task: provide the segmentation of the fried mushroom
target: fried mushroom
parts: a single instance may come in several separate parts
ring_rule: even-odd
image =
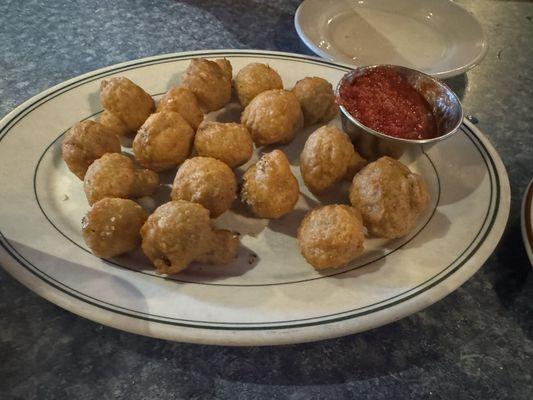
[[[127,124],[115,114],[109,111],[104,109],[101,114],[99,119],[99,123],[105,126],[109,129],[113,131],[118,137],[127,136],[133,134],[133,131],[129,128]]]
[[[149,215],[138,204],[131,200],[116,198],[105,198],[94,203],[89,211],[82,220],[82,234],[86,243],[94,254],[99,257],[105,258],[109,258],[134,250],[140,245],[141,241],[140,230]]]
[[[300,166],[301,174],[305,184],[311,192],[318,194],[322,193],[330,189],[347,174],[349,167],[355,168],[355,153],[354,148],[348,136],[336,127],[332,125],[327,125],[319,128],[310,135],[307,140],[300,156]]]
[[[427,206],[429,200],[429,196],[425,182],[420,175],[411,172],[408,167],[393,158],[385,156],[369,164],[354,177],[350,191],[350,200],[352,205],[360,210],[366,227],[372,236],[386,238],[396,238],[404,236],[412,230],[418,218]]]
[[[179,113],[195,131],[196,130],[204,117],[196,97],[192,91],[184,87],[174,86],[162,97],[158,103],[156,112],[169,111],[173,111]]]
[[[293,140],[296,134],[303,126],[303,116],[300,105],[296,97],[292,92],[280,89],[275,89],[262,92],[253,99],[244,110],[241,117],[241,121],[247,128],[250,132],[254,141],[258,146],[277,143],[284,144],[288,143]]]
[[[265,91],[273,89],[283,89],[282,79],[277,72],[266,64],[256,63],[250,63],[238,72],[234,83],[237,96],[240,104],[244,108],[259,94]]]
[[[100,101],[104,110],[99,122],[112,129],[120,136],[134,134],[154,110],[154,102],[151,96],[140,87],[125,77],[115,77],[102,80],[100,87]]]
[[[159,274],[174,274],[184,270],[192,261],[197,261],[215,264],[227,264],[235,257],[239,242],[238,235],[225,230],[216,230],[211,227],[208,210],[199,204],[180,200],[167,202],[157,208],[148,219],[141,229],[142,243],[142,250],[151,261]]]
[[[349,182],[351,182],[356,173],[358,172],[368,164],[368,161],[359,154],[354,147],[354,152],[348,164],[347,170],[345,175],[344,175],[343,179]]]
[[[241,200],[251,211],[256,217],[265,218],[277,219],[293,210],[299,198],[299,188],[297,180],[291,171],[288,159],[281,150],[275,150],[262,156],[257,163],[250,167],[244,174],[241,195]]]
[[[233,69],[231,64],[230,61],[225,58],[221,58],[223,59],[215,59],[214,61],[221,69],[226,77],[231,81],[233,77]]]
[[[224,123],[209,121],[204,121],[198,128],[194,141],[194,146],[197,152],[201,156],[206,156],[215,158],[222,161],[227,164],[230,168],[234,168],[245,163],[251,158],[253,151],[253,142],[250,133],[244,125],[235,123]]]
[[[103,198],[135,198],[145,196],[152,194],[159,184],[159,177],[156,173],[147,169],[136,168],[132,160],[125,155],[114,153],[107,153],[100,158],[94,161],[89,167],[84,179],[84,190],[87,198],[90,205]]]
[[[207,111],[214,111],[220,109],[230,102],[231,96],[231,79],[228,78],[227,73],[216,62],[201,58],[192,59],[182,78],[182,85],[190,89],[196,96],[200,102],[200,105]]]
[[[337,115],[338,107],[335,101],[335,97],[332,86],[329,82],[322,78],[316,77],[306,77],[296,83],[292,90],[300,103],[303,112],[305,124],[307,126],[320,122],[324,123],[329,121]]]
[[[102,156],[107,153],[121,153],[120,141],[117,135],[113,131],[101,124],[93,121],[87,120],[75,124],[66,134],[61,144],[62,156],[70,171],[74,173],[79,179],[83,180],[87,170],[91,163]]]
[[[187,160],[180,166],[175,177],[172,188],[171,197],[174,200],[184,200],[202,204],[205,208],[209,210],[211,218],[216,218],[230,208],[233,201],[236,197],[237,185],[235,176],[233,172],[226,164],[221,161],[211,157],[204,157],[198,156]]]
[[[144,167],[158,172],[174,168],[183,162],[190,154],[194,137],[194,131],[184,118],[178,113],[173,111],[163,111],[151,115],[140,128],[133,142],[133,149],[135,157],[140,164]]]
[[[297,237],[300,250],[305,259],[317,270],[340,267],[358,257],[363,252],[364,230],[359,212],[353,208],[345,205],[326,205],[315,209],[306,214],[299,227]]]

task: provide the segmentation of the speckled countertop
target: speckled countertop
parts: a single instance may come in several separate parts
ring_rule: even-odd
[[[533,271],[529,266],[520,235],[520,201],[527,182],[533,175],[533,44],[533,3],[526,1],[475,1],[459,1],[479,18],[487,32],[491,49],[482,64],[467,74],[449,82],[463,97],[464,111],[479,120],[478,125],[494,143],[508,170],[513,194],[509,224],[498,248],[478,273],[454,293],[425,310],[393,324],[361,334],[316,343],[269,348],[232,348],[181,344],[129,334],[82,319],[38,297],[0,269],[0,399],[164,399],[248,399],[257,398],[276,399],[363,398],[386,399],[416,398],[455,399],[530,399],[533,393]],[[271,49],[312,54],[300,43],[293,26],[293,15],[299,1],[120,0],[82,1],[3,0],[0,5],[0,116],[5,115],[19,103],[45,89],[73,76],[115,63],[156,54],[200,49],[233,48]]]

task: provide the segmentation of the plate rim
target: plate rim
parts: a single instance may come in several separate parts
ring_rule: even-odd
[[[522,237],[525,249],[529,259],[531,265],[533,268],[533,226],[531,226],[531,222],[533,211],[533,179],[531,179],[528,184],[524,192],[521,208],[521,229]]]
[[[465,73],[480,64],[486,55],[489,48],[487,35],[482,25],[473,13],[462,6],[452,1],[448,1],[452,7],[456,7],[465,13],[471,16],[481,31],[482,41],[482,46],[481,50],[471,61],[464,65],[459,67],[446,70],[435,73],[430,73],[428,74],[439,79],[445,79],[457,76]],[[360,65],[346,63],[335,58],[334,56],[318,47],[304,31],[301,22],[302,9],[313,0],[305,0],[301,2],[296,11],[293,20],[294,25],[297,33],[302,42],[312,51],[316,54],[325,59],[336,63],[349,65],[352,69]]]
[[[501,191],[500,203],[495,204],[495,224],[489,231],[486,240],[491,239],[490,248],[481,255],[481,260],[471,274],[466,274],[455,282],[453,290],[440,290],[439,295],[426,296],[431,298],[423,304],[417,304],[400,312],[393,305],[389,310],[395,311],[389,316],[384,312],[376,323],[375,319],[360,326],[356,329],[345,322],[325,322],[318,327],[324,328],[336,324],[344,325],[336,330],[317,332],[307,327],[290,327],[291,335],[286,335],[287,329],[264,329],[260,335],[242,335],[243,331],[239,330],[239,335],[231,334],[232,328],[227,329],[223,334],[209,335],[198,335],[198,327],[191,328],[192,332],[185,327],[177,334],[175,329],[169,329],[160,322],[151,322],[146,326],[134,320],[139,317],[122,316],[118,318],[111,318],[107,315],[102,315],[102,311],[96,306],[84,304],[80,306],[73,303],[82,301],[69,298],[65,299],[63,294],[59,294],[39,284],[24,273],[24,268],[18,268],[19,263],[5,252],[0,252],[0,259],[5,270],[18,280],[42,297],[73,313],[106,325],[134,333],[174,340],[199,343],[229,345],[266,345],[305,342],[340,336],[379,326],[411,314],[424,308],[452,292],[475,273],[490,255],[499,241],[508,218],[510,194],[508,178],[505,168],[498,154],[485,136],[466,119],[464,123],[485,146],[487,155],[494,163],[495,172],[499,172]],[[68,85],[108,71],[138,63],[145,65],[150,62],[168,57],[209,56],[236,53],[257,57],[266,54],[292,58],[298,60],[308,60],[342,68],[351,68],[341,63],[334,63],[313,57],[292,53],[269,51],[243,50],[227,49],[229,50],[207,50],[173,53],[139,59],[104,67],[70,79],[52,87],[30,98],[5,116],[0,122],[1,129],[13,121],[13,117],[32,101],[38,102],[51,93]],[[481,246],[472,253],[478,255]],[[436,288],[432,287],[427,293]],[[403,304],[411,301],[407,299]],[[450,277],[455,276],[454,271]]]

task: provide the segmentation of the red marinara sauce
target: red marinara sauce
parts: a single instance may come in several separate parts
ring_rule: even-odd
[[[340,85],[339,93],[341,103],[349,113],[366,126],[389,136],[408,139],[426,139],[438,136],[436,121],[429,104],[419,92],[407,82],[405,78],[390,68],[384,67],[377,67],[366,72],[362,75],[353,79],[352,83]]]

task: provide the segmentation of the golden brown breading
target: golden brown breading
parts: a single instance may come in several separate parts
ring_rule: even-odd
[[[117,135],[113,131],[99,123],[88,120],[77,123],[66,133],[61,145],[62,153],[62,157],[71,172],[73,172],[79,179],[83,180],[86,172],[92,162],[107,153],[121,153],[120,141]]]
[[[290,170],[290,166],[287,158],[281,150],[275,150],[270,153],[264,154],[257,163],[250,167],[244,174],[241,195],[242,202],[248,206],[254,215],[261,218],[268,218],[275,219],[284,215],[293,210],[299,198],[299,188],[297,180]]]
[[[130,80],[124,77],[115,77],[102,80],[100,87],[100,101],[105,111],[101,117],[100,122],[112,129],[119,135],[125,135],[134,134],[154,110],[154,102],[151,96],[141,88]]]
[[[351,182],[356,173],[358,172],[364,167],[368,164],[367,160],[364,158],[354,149],[354,152],[349,162],[346,173],[343,178],[345,180]]]
[[[158,172],[174,168],[183,162],[189,155],[191,151],[194,138],[194,131],[186,121],[179,113],[172,111],[163,111],[151,115],[140,128],[133,142],[133,151],[138,162],[144,167]]]
[[[313,193],[318,194],[322,193],[330,189],[346,175],[349,167],[352,163],[355,151],[349,137],[343,132],[333,125],[320,127],[309,136],[300,157],[300,166],[301,174],[305,184]]]
[[[372,236],[387,238],[397,238],[405,235],[414,227],[416,220],[426,207],[429,201],[429,196],[426,185],[421,176],[412,172],[400,162],[389,157],[383,157],[369,164],[354,177],[350,191],[350,200],[353,206],[360,210],[366,227]]]
[[[127,136],[133,134],[133,133],[123,120],[119,118],[116,114],[104,109],[100,116],[99,120],[100,124],[104,125],[107,128],[113,131],[119,137],[123,136]]]
[[[200,156],[209,156],[225,162],[230,168],[234,168],[245,163],[251,158],[253,151],[253,142],[250,134],[244,125],[235,123],[224,123],[209,121],[204,121],[198,128],[194,142],[195,149]]]
[[[108,197],[115,198],[133,198],[145,196],[152,194],[159,184],[159,177],[156,173],[147,169],[136,168],[132,160],[125,155],[114,153],[107,153],[100,158],[94,161],[89,167],[84,179],[84,188],[88,201],[90,205],[101,199]]]
[[[258,146],[262,145],[278,143],[285,144],[293,140],[298,131],[303,127],[303,116],[300,105],[295,95],[291,92],[280,89],[275,89],[262,92],[253,99],[244,110],[241,117],[241,122],[247,127],[251,134],[254,141]]]
[[[237,75],[234,83],[237,96],[242,107],[244,108],[259,94],[265,91],[273,89],[283,89],[282,79],[276,71],[265,64],[257,63],[251,63],[240,70]]]
[[[298,230],[298,242],[300,250],[305,259],[317,270],[340,267],[358,257],[363,252],[364,231],[359,212],[353,208],[345,205],[327,205],[312,210],[304,217]]]
[[[213,230],[212,247],[205,253],[197,257],[196,261],[213,264],[229,264],[235,257],[238,247],[240,243],[237,234],[228,230]]]
[[[201,106],[207,111],[214,111],[220,109],[230,102],[231,96],[231,81],[223,70],[216,62],[201,58],[192,59],[188,67],[182,77],[182,85],[190,89],[195,94],[199,101]]]
[[[233,70],[230,61],[225,58],[221,58],[223,59],[215,59],[214,61],[221,69],[229,80],[232,81],[233,75]]]
[[[157,274],[175,274],[186,268],[191,262],[196,261],[218,264],[227,264],[235,257],[239,242],[237,235],[225,230],[215,230],[210,226],[209,211],[199,204],[180,200],[167,202],[159,207],[155,211],[148,219],[141,230],[143,251],[155,266]]]
[[[235,175],[231,169],[223,162],[211,157],[203,157],[199,156],[187,160],[182,164],[178,170],[172,186],[171,198],[174,200],[184,200],[202,204],[205,208],[209,210],[211,218],[216,218],[230,208],[232,203],[236,196],[237,186]]]
[[[86,243],[94,254],[99,257],[108,258],[136,249],[141,242],[140,230],[149,215],[138,204],[131,200],[116,198],[104,198],[93,204],[93,205],[82,221],[82,234]]]
[[[187,88],[184,87],[174,86],[161,98],[157,106],[157,112],[166,111],[173,111],[179,113],[188,123],[195,131],[202,121],[204,116],[201,110],[197,99],[193,92]]]
[[[316,77],[306,77],[296,83],[292,91],[299,100],[303,113],[306,127],[307,126],[320,122],[324,123],[329,121],[337,115],[338,107],[335,101],[335,97],[332,86],[329,82],[322,78]]]

